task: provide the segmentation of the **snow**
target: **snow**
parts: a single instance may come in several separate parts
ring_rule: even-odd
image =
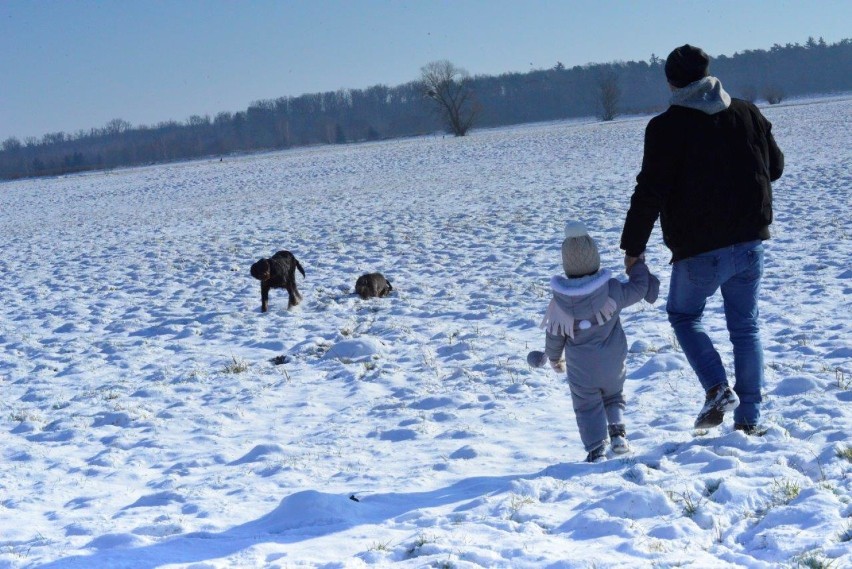
[[[640,161],[646,115],[607,123],[573,121],[478,131],[463,139],[433,137],[298,150],[0,184],[0,567],[175,567],[198,568],[253,567],[778,567],[818,561],[852,567],[852,348],[850,344],[850,220],[852,100],[838,97],[764,109],[788,162],[785,176],[775,185],[776,217],[767,253],[761,308],[767,375],[763,436],[749,437],[726,424],[703,432],[691,428],[704,396],[666,321],[664,302],[670,268],[657,228],[646,256],[662,282],[661,301],[629,307],[621,316],[628,338],[627,424],[632,453],[586,465],[564,377],[526,365],[526,353],[544,347],[540,321],[547,303],[549,278],[560,270],[560,247],[565,219],[581,219],[600,245],[603,265],[620,273],[619,234]],[[297,280],[305,301],[288,312],[285,292],[272,290],[269,313],[260,312],[259,285],[247,273],[252,262],[284,248],[293,252],[308,273]],[[353,293],[358,275],[377,270],[395,286],[387,298],[362,300]],[[719,298],[709,301],[705,322],[731,370],[732,357]]]

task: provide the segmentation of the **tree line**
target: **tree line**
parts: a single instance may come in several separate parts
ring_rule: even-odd
[[[134,126],[122,119],[112,119],[105,126],[71,134],[59,132],[23,139],[9,138],[0,144],[0,179],[56,175],[84,171],[319,144],[338,144],[426,134],[444,131],[463,136],[472,126],[487,127],[588,116],[610,120],[619,114],[652,113],[665,109],[669,95],[663,72],[664,60],[652,54],[649,60],[582,65],[568,68],[558,62],[551,68],[526,72],[474,77],[447,61],[427,63],[418,79],[395,87],[378,85],[363,89],[349,89],[256,101],[244,111],[219,113],[215,117],[194,115],[183,122],[169,121],[152,126]],[[769,50],[749,50],[712,59],[711,70],[732,96],[775,104],[790,96],[852,91],[852,38],[830,44],[810,37],[805,44],[773,45]]]

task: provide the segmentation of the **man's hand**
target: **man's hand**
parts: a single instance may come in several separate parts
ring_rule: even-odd
[[[564,359],[558,360],[548,360],[553,370],[558,373],[565,373],[566,369],[566,363]]]
[[[644,254],[637,257],[633,257],[626,254],[624,260],[625,268],[625,272],[629,274],[630,271],[634,264],[641,260],[644,261]]]

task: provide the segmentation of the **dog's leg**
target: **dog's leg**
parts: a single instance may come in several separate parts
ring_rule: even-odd
[[[288,309],[299,304],[301,298],[294,282],[292,282],[287,285],[286,289],[289,297],[288,302]]]
[[[265,280],[261,284],[261,308],[262,312],[268,312],[268,301],[270,286]]]

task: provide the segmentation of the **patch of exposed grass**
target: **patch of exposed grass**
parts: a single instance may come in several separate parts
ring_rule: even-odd
[[[776,499],[776,501],[782,504],[787,504],[799,496],[801,489],[800,485],[795,481],[790,479],[779,480],[775,479],[773,482],[773,493]]]
[[[232,356],[232,361],[225,366],[223,370],[224,373],[234,374],[238,374],[247,371],[250,367],[248,363],[242,360],[238,360],[235,356]]]
[[[834,569],[836,560],[827,559],[820,550],[812,550],[814,551],[805,552],[793,559],[793,563],[792,567],[798,568],[815,569]]]

